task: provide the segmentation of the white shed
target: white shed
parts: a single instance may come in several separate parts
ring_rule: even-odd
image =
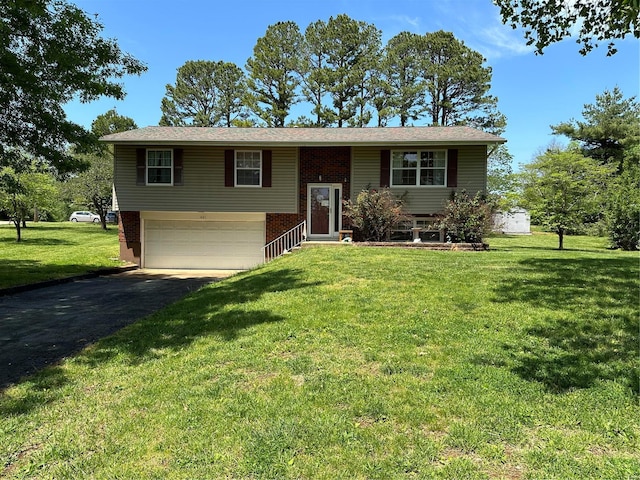
[[[514,209],[507,212],[496,212],[493,217],[493,231],[505,234],[518,234],[527,235],[531,234],[530,227],[530,216],[529,212],[523,209]]]

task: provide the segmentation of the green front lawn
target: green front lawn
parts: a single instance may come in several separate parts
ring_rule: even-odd
[[[9,478],[223,478],[391,479],[396,478],[615,479],[640,478],[640,409],[638,403],[638,254],[604,250],[604,239],[568,237],[564,253],[555,250],[556,236],[543,234],[530,237],[492,238],[490,252],[434,252],[405,249],[351,247],[306,249],[203,289],[168,308],[125,329],[75,357],[4,392],[0,400],[0,475]]]
[[[105,267],[112,267],[122,264],[118,259],[119,250],[117,226],[110,226],[107,231],[102,230],[100,224],[77,224],[69,222],[52,223],[46,222],[34,223],[29,221],[28,228],[22,230],[22,242],[16,242],[16,232],[12,224],[1,222],[0,228],[0,288],[5,288],[72,276]]]

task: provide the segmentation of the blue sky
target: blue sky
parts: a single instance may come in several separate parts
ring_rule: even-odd
[[[508,124],[504,135],[516,166],[529,161],[554,139],[548,126],[572,119],[580,119],[584,104],[594,102],[597,94],[619,87],[626,97],[637,96],[640,89],[640,42],[632,37],[618,43],[618,54],[606,57],[606,44],[584,57],[577,52],[579,47],[572,39],[550,46],[542,56],[535,56],[532,47],[526,46],[522,32],[501,24],[498,8],[488,0],[244,0],[231,1],[199,0],[74,0],[75,4],[90,14],[96,14],[104,27],[103,36],[117,39],[121,48],[146,64],[149,70],[140,77],[129,77],[122,79],[128,96],[122,101],[105,99],[87,104],[73,102],[66,107],[68,118],[87,127],[99,115],[112,108],[133,119],[140,126],[157,125],[161,116],[160,105],[167,83],[175,84],[176,70],[188,60],[232,61],[243,69],[258,38],[263,36],[268,26],[279,21],[295,21],[302,31],[312,22],[344,13],[354,19],[372,23],[383,32],[383,44],[402,30],[423,34],[443,29],[451,32],[468,46],[480,52],[493,72],[491,93],[499,98],[498,109],[507,116]]]

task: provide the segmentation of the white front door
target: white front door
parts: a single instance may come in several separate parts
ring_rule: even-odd
[[[307,193],[308,205],[307,217],[309,226],[309,236],[312,238],[328,238],[337,237],[341,227],[342,215],[342,184],[309,184]]]

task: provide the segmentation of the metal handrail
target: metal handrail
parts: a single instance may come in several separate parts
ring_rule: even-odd
[[[267,244],[263,248],[263,258],[265,263],[277,258],[285,253],[298,246],[305,240],[307,235],[306,230],[306,221],[304,221],[299,224]]]

